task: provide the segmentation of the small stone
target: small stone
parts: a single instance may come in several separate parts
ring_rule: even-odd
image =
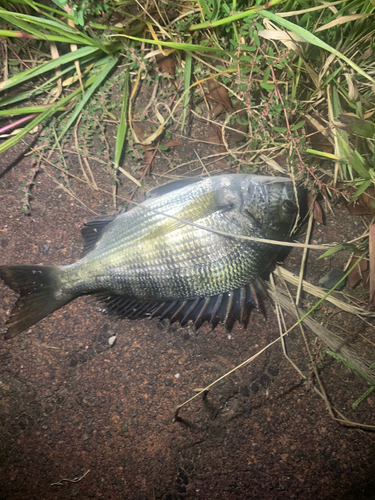
[[[116,335],[111,336],[108,340],[108,343],[110,347],[113,347],[117,339]]]
[[[333,269],[330,271],[323,277],[319,280],[319,284],[323,287],[328,289],[332,289],[344,276],[346,274],[344,271],[337,269]],[[340,291],[345,287],[346,283],[346,279],[336,287],[336,291]]]
[[[276,367],[269,367],[268,369],[268,373],[272,376],[277,376],[279,372],[278,368]]]
[[[166,381],[165,379],[165,385],[167,386],[171,386],[172,384],[172,380],[171,379],[167,379]]]
[[[250,393],[249,394],[249,390],[247,386],[242,386],[240,389],[240,393],[245,397],[249,397]]]
[[[251,386],[251,391],[252,389],[253,393],[257,393],[259,390],[259,386],[255,383],[254,382]]]

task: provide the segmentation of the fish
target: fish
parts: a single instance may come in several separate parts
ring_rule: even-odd
[[[85,222],[82,231],[84,242],[81,258],[75,263],[63,266],[43,265],[0,265],[0,279],[19,296],[6,324],[5,339],[12,338],[81,295],[93,295],[105,305],[105,309],[123,318],[135,319],[147,316],[179,322],[183,326],[190,320],[197,329],[207,320],[213,329],[221,321],[229,331],[237,320],[246,327],[253,307],[259,307],[259,297],[265,296],[261,276],[273,265],[281,247],[261,240],[284,241],[288,239],[298,211],[298,190],[289,178],[244,174],[223,174],[204,178],[195,177],[176,180],[151,190],[144,201],[125,213],[101,217]]]

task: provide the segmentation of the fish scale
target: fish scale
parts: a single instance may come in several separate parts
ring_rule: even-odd
[[[259,278],[275,259],[279,250],[278,245],[241,239],[235,236],[263,238],[281,241],[287,239],[296,215],[295,192],[291,179],[235,174],[228,174],[204,179],[199,178],[176,181],[151,191],[149,199],[128,212],[112,217],[103,217],[86,223],[82,233],[85,239],[83,258],[68,266],[28,266],[14,265],[0,266],[0,278],[21,295],[8,321],[7,337],[14,336],[79,295],[95,294],[112,310],[123,316],[134,318],[147,314],[186,322],[190,319],[197,325],[206,320],[214,326],[221,320],[229,327],[237,319],[245,325],[250,305],[259,303],[254,294],[261,289]],[[214,231],[223,232],[231,236],[219,234]]]

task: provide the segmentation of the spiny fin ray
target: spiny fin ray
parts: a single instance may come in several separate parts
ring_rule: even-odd
[[[104,232],[107,227],[116,217],[116,215],[112,215],[108,216],[105,216],[90,220],[84,223],[84,228],[80,231],[84,239],[84,246],[81,254],[81,258],[82,258],[95,248],[102,236]]]
[[[248,285],[230,292],[206,298],[198,298],[189,300],[158,303],[152,302],[148,303],[142,302],[118,295],[105,293],[96,294],[97,298],[104,302],[107,310],[116,314],[123,318],[134,319],[145,317],[156,317],[160,320],[167,319],[172,323],[177,321],[183,326],[190,320],[197,330],[207,321],[213,329],[221,322],[229,332],[237,321],[246,328],[248,324],[252,309],[256,308],[265,314],[263,301],[266,297],[264,286],[259,278],[253,285]]]

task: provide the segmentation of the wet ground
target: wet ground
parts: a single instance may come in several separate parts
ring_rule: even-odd
[[[1,500],[91,498],[116,499],[304,499],[375,499],[375,434],[344,426],[331,418],[322,399],[313,390],[312,366],[299,331],[292,331],[287,340],[288,354],[308,379],[302,380],[283,354],[279,343],[268,349],[252,363],[219,382],[203,401],[200,396],[180,410],[181,421],[173,422],[174,408],[194,395],[194,390],[207,385],[260,350],[279,335],[276,317],[271,306],[267,305],[267,319],[255,311],[247,331],[237,325],[230,335],[220,326],[213,332],[204,327],[199,331],[146,320],[130,321],[103,315],[93,301],[81,297],[14,339],[0,342],[0,496]],[[15,263],[67,264],[78,258],[82,245],[80,231],[83,221],[96,216],[91,212],[107,213],[113,210],[111,195],[95,191],[73,179],[71,187],[77,199],[58,186],[53,179],[53,170],[46,167],[36,178],[32,191],[31,214],[25,217],[20,211],[20,187],[30,179],[31,159],[11,151],[2,156],[0,184],[0,258],[2,264]],[[375,398],[371,395],[354,412],[350,404],[367,389],[358,377],[325,354],[323,346],[307,333],[311,348],[330,401],[349,419],[374,425]],[[316,226],[313,239],[320,242],[342,241],[362,233],[361,220],[350,218],[341,207],[335,209],[336,216],[327,213],[327,226]],[[335,322],[348,331],[371,338],[373,330],[368,326],[335,310]],[[307,278],[316,284],[321,276],[337,263],[334,259],[316,262],[311,252]],[[15,295],[0,284],[0,326],[4,325]],[[110,191],[111,185],[101,166],[93,161],[91,167],[98,185]],[[285,265],[297,271],[301,254],[293,250]],[[67,160],[70,172],[81,176],[76,157],[72,154]],[[114,335],[118,337],[114,346],[109,346],[108,339]],[[182,152],[189,150],[189,145],[180,147]]]

